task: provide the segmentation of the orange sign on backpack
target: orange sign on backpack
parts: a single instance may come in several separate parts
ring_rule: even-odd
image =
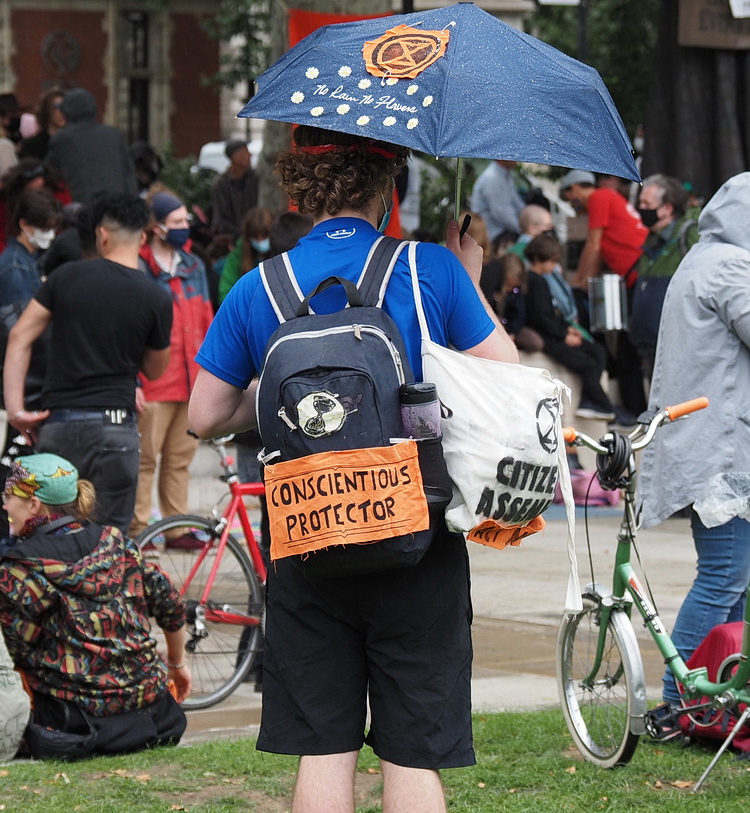
[[[425,530],[429,527],[429,516],[415,440],[384,447],[324,452],[267,466],[265,480],[270,530],[272,560],[319,550],[335,545],[363,544]]]

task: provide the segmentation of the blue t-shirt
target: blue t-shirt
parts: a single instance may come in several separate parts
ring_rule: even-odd
[[[230,291],[216,315],[196,358],[199,364],[218,378],[243,390],[259,372],[268,341],[279,324],[256,268],[240,278]],[[432,340],[441,345],[466,350],[478,344],[490,335],[494,327],[468,275],[456,257],[447,249],[434,244],[419,243],[416,254],[421,296]],[[301,290],[307,294],[321,280],[333,274],[357,281],[372,245],[380,235],[370,223],[362,219],[341,217],[321,222],[288,254]],[[421,336],[413,297],[407,250],[404,249],[398,259],[386,292],[383,306],[401,331],[415,378],[422,379]],[[312,305],[316,313],[331,313],[345,306],[346,300],[341,286],[335,286],[315,296]]]

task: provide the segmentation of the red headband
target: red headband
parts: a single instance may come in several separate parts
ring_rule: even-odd
[[[294,151],[312,155],[323,154],[338,151],[354,152],[363,148],[365,152],[380,155],[388,159],[392,160],[396,158],[396,152],[374,145],[353,145],[347,146],[341,145],[325,144],[327,145],[309,146],[297,146]]]

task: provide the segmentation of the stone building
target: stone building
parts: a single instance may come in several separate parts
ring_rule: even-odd
[[[129,143],[144,139],[159,149],[171,142],[178,156],[197,152],[203,143],[221,137],[219,90],[203,83],[203,78],[219,70],[219,44],[201,29],[201,19],[217,9],[214,0],[4,0],[0,4],[0,92],[14,91],[21,104],[33,106],[40,93],[52,86],[84,87],[96,97],[101,121],[121,129]]]

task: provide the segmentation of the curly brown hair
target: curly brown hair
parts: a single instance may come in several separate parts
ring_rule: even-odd
[[[282,186],[299,212],[319,218],[324,212],[333,217],[346,207],[359,211],[365,209],[372,198],[386,188],[388,180],[394,178],[406,163],[409,153],[408,148],[348,134],[301,125],[294,130],[294,141],[297,148],[279,155],[275,168],[280,177]],[[318,153],[305,153],[303,148],[329,146],[342,148]]]

